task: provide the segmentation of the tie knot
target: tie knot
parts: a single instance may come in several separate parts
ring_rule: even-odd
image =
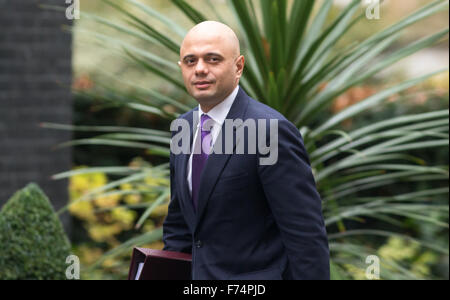
[[[204,132],[210,132],[211,128],[211,126],[206,126],[206,127],[204,126],[207,121],[212,119],[210,118],[212,117],[210,117],[206,114],[202,114],[201,119],[201,130]]]

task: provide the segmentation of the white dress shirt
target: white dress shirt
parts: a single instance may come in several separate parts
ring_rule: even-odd
[[[214,124],[211,130],[212,144],[213,146],[221,130],[222,126],[237,95],[239,90],[239,84],[232,93],[223,101],[210,110],[207,114],[214,122]],[[188,161],[187,170],[187,178],[189,191],[192,196],[192,160],[193,150]],[[201,117],[203,112],[199,104],[198,113],[198,122],[197,127],[195,130],[193,144],[195,146],[201,122]]]

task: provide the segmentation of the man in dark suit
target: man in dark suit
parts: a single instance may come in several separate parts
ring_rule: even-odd
[[[170,161],[171,181],[171,200],[163,228],[164,250],[192,253],[192,279],[265,279],[329,279],[329,254],[327,237],[321,209],[321,202],[299,130],[282,115],[273,109],[249,97],[239,85],[244,67],[244,57],[240,55],[239,41],[234,32],[224,24],[208,21],[195,26],[186,36],[181,47],[179,63],[188,92],[199,102],[199,106],[180,117],[190,128],[181,135],[190,141],[189,150],[194,153],[171,153]],[[271,164],[262,164],[262,153],[249,153],[251,129],[249,125],[243,137],[241,128],[233,128],[231,141],[225,130],[226,120],[236,120],[260,122],[264,127],[257,126],[257,144],[267,145],[274,135],[269,125],[271,120],[277,123],[276,145],[269,150],[276,150],[276,160]],[[244,154],[235,153],[239,143],[243,143]],[[224,145],[231,142],[232,153],[226,151]],[[194,145],[202,145],[199,152],[194,150]],[[216,152],[216,144],[221,144],[223,149]],[[172,136],[181,134],[176,129]],[[265,130],[265,135],[258,134]]]

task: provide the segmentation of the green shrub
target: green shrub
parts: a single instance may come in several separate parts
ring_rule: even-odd
[[[65,234],[61,223],[54,211],[47,197],[36,184],[30,184],[18,192],[5,204],[0,213],[0,279],[12,280],[17,279],[65,279],[66,258],[70,253],[70,244]]]

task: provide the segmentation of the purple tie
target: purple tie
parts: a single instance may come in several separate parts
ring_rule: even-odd
[[[205,121],[212,119],[207,115],[202,113],[201,120],[201,154],[193,154],[192,165],[192,197],[193,203],[195,210],[197,210],[198,202],[198,194],[200,185],[200,181],[201,175],[207,160],[210,152],[211,142],[211,133],[209,128],[203,128]]]

